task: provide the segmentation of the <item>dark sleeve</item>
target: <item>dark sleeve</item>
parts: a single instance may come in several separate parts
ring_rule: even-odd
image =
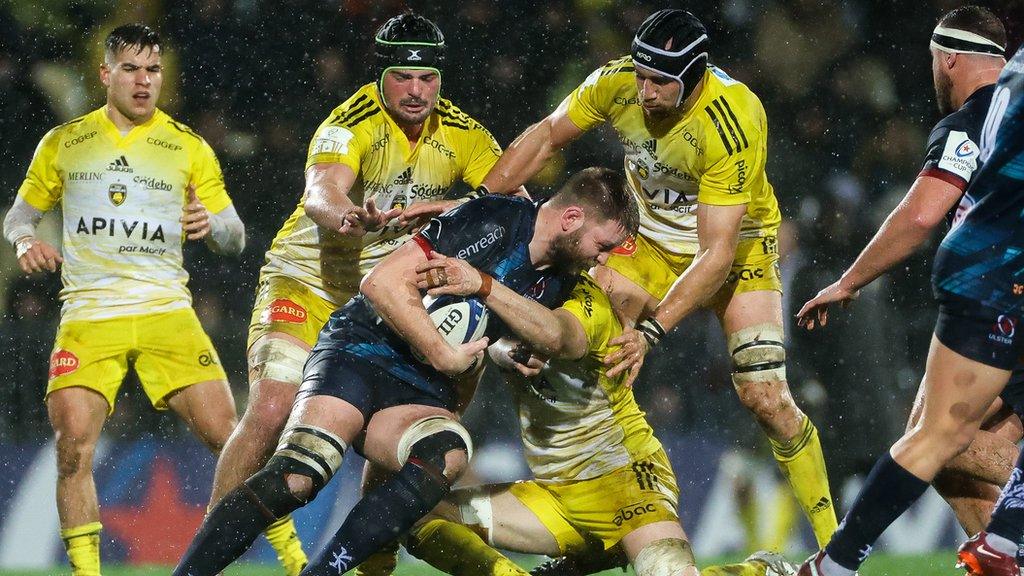
[[[486,196],[463,204],[431,220],[413,239],[426,251],[433,250],[446,256],[461,258],[478,268],[483,268],[505,252],[513,241],[520,223],[531,214],[532,205],[524,200],[505,197]]]
[[[978,167],[979,147],[965,131],[959,130],[954,126],[941,122],[932,130],[928,140],[926,159],[919,176],[929,176],[943,180],[955,186],[961,190],[965,190]]]

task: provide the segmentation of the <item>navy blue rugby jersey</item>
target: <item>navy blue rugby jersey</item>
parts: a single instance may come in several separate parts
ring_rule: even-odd
[[[962,192],[968,188],[981,166],[979,159],[980,151],[979,143],[982,127],[994,89],[995,83],[978,89],[968,97],[959,109],[946,116],[933,127],[928,139],[925,161],[919,176],[928,176],[940,179],[956,187]],[[958,207],[954,207],[946,217],[947,226],[951,227],[963,217],[964,211]]]
[[[539,203],[516,197],[490,195],[464,204],[435,218],[409,241],[417,242],[425,251],[433,250],[444,255],[463,259],[511,289],[550,308],[558,307],[567,299],[578,278],[577,274],[569,274],[550,268],[539,270],[532,265],[528,247],[533,235]],[[364,296],[360,293],[332,315],[321,331],[315,349],[338,349],[379,366],[401,380],[425,390],[436,390],[450,385],[451,379],[415,359],[409,346],[382,321]],[[493,339],[505,331],[496,316],[491,315],[487,332]]]
[[[1017,312],[1024,301],[1024,47],[1006,65],[995,88],[981,134],[981,151],[979,159],[983,165],[962,199],[959,209],[963,214],[962,220],[952,229],[940,245],[933,268],[933,286],[939,298],[948,295],[971,300],[1004,313]]]

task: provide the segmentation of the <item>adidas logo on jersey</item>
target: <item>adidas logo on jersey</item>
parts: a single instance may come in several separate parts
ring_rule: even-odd
[[[811,513],[818,513],[827,510],[832,506],[831,502],[828,498],[823,496],[811,509]]]
[[[412,183],[412,169],[413,168],[409,167],[398,176],[396,178],[394,181],[394,185],[406,185]]]
[[[654,156],[656,154],[657,146],[657,141],[653,139],[650,139],[645,141],[642,145],[643,149],[647,151],[650,155]]]
[[[124,155],[117,158],[108,165],[107,171],[121,172],[126,173],[133,173],[133,171]]]

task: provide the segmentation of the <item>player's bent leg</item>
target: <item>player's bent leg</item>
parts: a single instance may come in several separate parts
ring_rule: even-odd
[[[399,543],[397,540],[386,545],[372,554],[355,569],[355,576],[390,576],[397,566],[397,559]],[[364,464],[361,480],[360,493],[361,497],[382,485],[394,473],[385,467],[367,460]]]
[[[838,525],[828,482],[827,471],[817,430],[809,418],[800,411],[791,395],[785,375],[785,355],[780,293],[772,289],[736,293],[719,313],[733,363],[733,382],[740,400],[751,412],[768,435],[774,457],[788,480],[799,503],[809,520],[819,545],[826,544]]]
[[[621,544],[637,576],[659,576],[664,575],[699,576],[692,550],[683,529],[678,522],[663,521],[645,525],[631,532],[623,537]]]
[[[61,537],[65,545],[74,576],[96,576],[100,575],[99,534],[101,527],[97,496],[92,472],[94,450],[109,409],[106,399],[98,393],[82,387],[56,389],[48,395],[46,401],[49,418],[55,434],[58,473],[57,484],[57,507],[61,524]]]
[[[215,454],[220,453],[238,422],[237,412],[228,382],[224,379],[196,383],[175,392],[165,400],[168,406],[179,415],[196,437],[201,441]]]
[[[967,534],[976,534],[984,529],[989,522],[993,510],[1000,493],[1000,486],[981,481],[967,475],[945,468],[932,480],[932,485],[953,511],[959,523]]]
[[[367,458],[389,467],[398,466],[397,472],[377,488],[364,496],[353,508],[342,525],[328,544],[310,563],[302,573],[310,576],[340,574],[364,561],[370,554],[407,533],[412,526],[441,502],[464,471],[472,451],[472,443],[468,432],[449,411],[434,406],[405,404],[388,408],[374,413],[367,427],[363,450]],[[380,454],[385,447],[394,449],[390,454]]]
[[[241,419],[229,438],[218,460],[211,495],[211,506],[265,465],[272,454],[290,413],[295,396],[302,379],[302,367],[309,353],[309,346],[299,338],[279,332],[271,332],[261,336],[253,342],[248,355],[250,390],[247,407]],[[268,527],[266,536],[285,570],[286,576],[296,576],[308,561],[291,516],[287,515]]]
[[[269,333],[255,341],[249,352],[250,392],[246,409],[241,419],[231,435],[217,463],[211,502],[215,503],[228,491],[236,487],[263,466],[272,454],[290,413],[295,396],[302,379],[302,367],[309,353],[309,346],[297,338],[281,333]]]
[[[525,576],[526,571],[516,565],[492,546],[525,553],[559,555],[562,549],[555,537],[532,511],[510,492],[511,483],[473,487],[454,491],[411,531],[406,546],[412,555],[453,576]]]
[[[216,574],[245,552],[259,534],[274,522],[309,502],[330,480],[340,467],[344,451],[363,426],[363,414],[348,402],[332,396],[316,395],[306,397],[297,402],[277,450],[262,469],[224,497],[207,516],[174,574],[196,576]]]

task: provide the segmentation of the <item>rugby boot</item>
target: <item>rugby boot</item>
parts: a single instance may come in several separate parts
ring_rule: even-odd
[[[745,559],[745,563],[757,562],[765,565],[766,569],[765,576],[795,576],[799,568],[797,564],[788,561],[785,557],[778,553],[769,551],[757,551]]]
[[[1021,576],[1021,570],[1017,564],[1015,556],[1006,554],[991,547],[986,541],[987,533],[982,531],[969,539],[960,547],[957,554],[958,560],[956,567],[965,570],[968,576]]]
[[[552,559],[538,566],[530,571],[531,576],[583,576],[615,568],[620,568],[625,571],[629,561],[619,547],[610,550],[588,555],[571,555]]]
[[[821,567],[821,563],[825,556],[825,552],[822,550],[819,551],[802,563],[796,573],[796,576],[828,576]],[[857,576],[858,572],[854,572],[852,576]]]

